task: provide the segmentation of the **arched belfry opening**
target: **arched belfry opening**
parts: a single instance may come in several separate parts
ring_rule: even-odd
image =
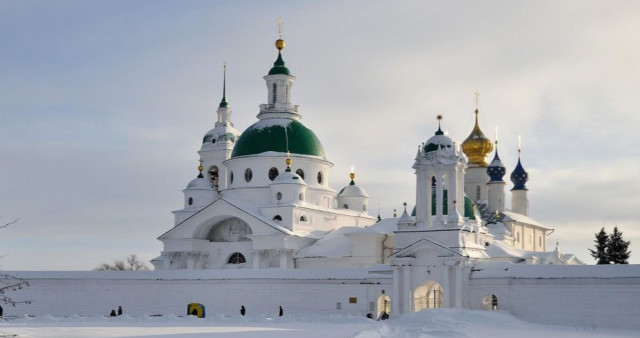
[[[212,242],[227,242],[248,241],[247,235],[253,234],[252,233],[250,226],[240,218],[232,217],[220,221],[212,226],[206,235],[206,239]]]
[[[494,310],[492,311],[498,310],[498,299],[495,295],[491,294],[483,297],[482,303],[484,311],[485,310]]]
[[[208,175],[213,187],[217,189],[219,185],[219,171],[218,167],[214,165],[215,166],[210,167],[208,171]]]
[[[424,282],[414,290],[413,295],[414,305],[413,307],[415,312],[420,311],[426,309],[430,309],[443,307],[444,295],[444,288],[438,283],[434,281],[430,280]]]

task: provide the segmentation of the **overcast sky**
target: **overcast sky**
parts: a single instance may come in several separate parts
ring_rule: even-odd
[[[183,208],[182,190],[197,173],[198,151],[203,134],[213,127],[222,90],[222,62],[227,61],[227,97],[232,107],[235,126],[242,131],[256,120],[258,105],[267,101],[264,77],[276,59],[277,17],[284,18],[285,62],[297,79],[291,94],[309,128],[322,140],[328,160],[334,162],[330,185],[336,190],[347,184],[349,167],[355,166],[357,183],[372,197],[370,211],[388,217],[406,201],[412,207],[415,201],[415,178],[411,168],[418,144],[427,140],[437,128],[436,114],[444,114],[443,127],[457,142],[465,139],[473,128],[474,91],[480,91],[480,126],[491,139],[499,126],[500,154],[510,173],[517,161],[517,135],[522,135],[522,162],[530,177],[530,216],[555,230],[547,243],[593,264],[587,250],[593,247],[594,234],[604,225],[610,232],[616,224],[632,244],[632,262],[640,263],[639,193],[640,141],[640,1],[344,1],[284,2],[243,1],[0,1],[0,215],[6,222],[20,217],[19,223],[0,231],[0,263],[5,270],[88,270],[134,253],[148,261],[163,249],[157,237],[173,226],[172,210]]]

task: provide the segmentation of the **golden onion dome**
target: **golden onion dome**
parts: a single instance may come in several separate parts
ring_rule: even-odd
[[[487,159],[487,155],[492,152],[493,148],[492,142],[484,134],[480,128],[478,122],[478,116],[479,112],[477,108],[475,111],[475,125],[471,133],[462,144],[462,150],[468,157],[470,165],[475,166],[488,167]]]

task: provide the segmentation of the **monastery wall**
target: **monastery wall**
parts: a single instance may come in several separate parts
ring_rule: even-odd
[[[484,307],[483,298],[488,295],[495,295],[498,300],[498,309],[510,312],[515,316],[529,322],[557,325],[567,325],[594,328],[640,329],[640,265],[582,266],[553,266],[519,265],[504,269],[489,269],[473,272],[469,284],[466,307],[473,309],[480,309]]]
[[[276,316],[280,305],[286,313],[358,313],[364,315],[369,312],[376,313],[375,305],[383,291],[391,293],[391,277],[373,278],[364,271],[339,271],[335,274],[325,271],[269,269],[262,278],[256,276],[253,270],[209,271],[88,272],[8,272],[28,280],[29,286],[11,293],[11,297],[17,300],[30,300],[32,305],[4,306],[4,316],[44,315],[67,316],[75,314],[85,316],[108,315],[111,310],[122,306],[126,314],[135,315],[173,314],[186,315],[188,303],[200,303],[204,305],[208,316],[217,314],[238,315],[240,306],[244,305],[249,315],[263,314],[269,316]]]

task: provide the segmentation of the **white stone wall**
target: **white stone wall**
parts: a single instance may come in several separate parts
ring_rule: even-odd
[[[376,302],[383,290],[391,291],[390,278],[354,278],[342,279],[339,274],[334,280],[328,276],[316,279],[260,279],[256,278],[240,279],[211,279],[199,275],[181,278],[179,274],[161,274],[154,278],[155,272],[121,272],[37,272],[38,278],[27,278],[30,286],[10,294],[14,299],[32,301],[31,305],[19,305],[15,307],[4,307],[4,316],[43,315],[66,316],[75,314],[88,316],[109,314],[112,309],[122,306],[125,313],[132,315],[170,314],[185,315],[188,303],[196,302],[204,305],[208,316],[216,314],[235,315],[239,313],[240,306],[244,305],[250,315],[264,314],[273,316],[278,314],[278,306],[282,306],[285,313],[353,313],[365,315],[370,311],[371,302]],[[355,298],[356,303],[350,303],[350,298]],[[339,302],[341,309],[337,309]]]

